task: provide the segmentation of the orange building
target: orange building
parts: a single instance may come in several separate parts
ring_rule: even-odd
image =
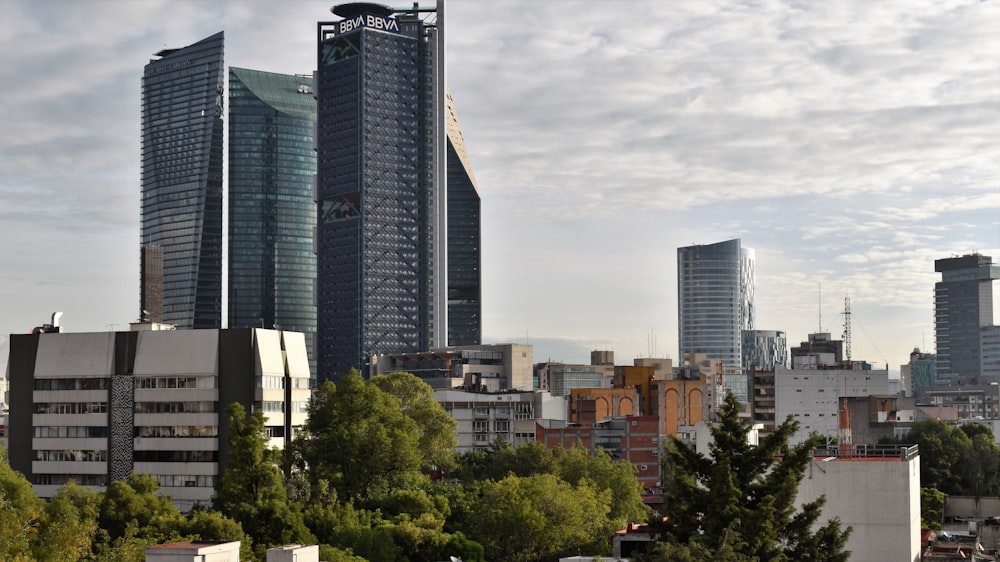
[[[583,388],[571,390],[569,405],[569,419],[570,423],[591,424],[611,418],[638,414],[638,405],[639,399],[637,391],[633,388]]]
[[[694,425],[700,422],[707,420],[710,414],[712,397],[705,374],[700,374],[695,378],[683,378],[657,381],[660,428],[661,435],[676,435],[681,427]]]
[[[614,388],[635,389],[638,395],[639,415],[646,416],[654,416],[658,414],[658,398],[656,390],[655,370],[653,366],[615,366]]]

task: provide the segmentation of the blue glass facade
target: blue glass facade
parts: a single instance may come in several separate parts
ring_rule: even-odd
[[[742,343],[743,331],[754,329],[754,253],[752,249],[742,248],[739,238],[710,245],[699,245],[677,248],[678,262],[679,352],[681,357],[689,353],[706,353],[709,359],[720,359],[726,367],[743,368]]]
[[[318,23],[318,57],[315,85],[317,101],[317,326],[317,371],[320,379],[338,378],[353,367],[364,371],[373,355],[424,351],[450,345],[480,343],[479,276],[479,199],[469,166],[460,166],[465,144],[448,129],[443,76],[442,21],[423,12],[367,14],[364,10],[382,9],[374,4],[353,4],[335,8],[346,20]],[[455,314],[458,321],[453,328],[448,315]]]
[[[317,157],[313,148],[313,132],[316,119],[316,102],[312,94],[312,78],[271,73],[232,67],[229,72],[229,119],[228,324],[230,328],[254,327],[277,328],[305,333],[310,360],[315,373],[313,348],[316,328],[316,308],[312,297],[317,268],[312,238],[316,217],[312,189]]]
[[[163,321],[181,328],[219,328],[221,324],[222,266],[223,86],[223,32],[186,47],[159,51],[145,68],[142,82],[141,245],[159,246],[163,252]]]

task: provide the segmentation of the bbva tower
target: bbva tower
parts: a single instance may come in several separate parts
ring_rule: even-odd
[[[423,351],[453,345],[479,345],[481,338],[480,198],[458,122],[446,85],[443,0],[435,7],[398,10],[374,3],[356,3],[333,6],[332,11],[340,20],[318,23],[317,62],[314,84],[317,106],[316,250],[317,254],[317,354],[318,379],[338,378],[353,367],[365,371],[375,355]]]

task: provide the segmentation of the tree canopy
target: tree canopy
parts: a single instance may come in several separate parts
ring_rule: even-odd
[[[709,457],[697,452],[694,447],[674,437],[669,440],[664,468],[664,520],[659,522],[662,541],[691,552],[732,552],[731,560],[788,561],[845,561],[850,555],[843,549],[851,529],[841,529],[839,519],[833,518],[817,529],[823,500],[808,503],[796,511],[795,502],[798,486],[819,442],[815,436],[796,446],[789,446],[788,441],[797,429],[797,423],[788,419],[757,445],[748,443],[749,423],[739,417],[740,403],[730,393],[720,411],[719,422],[711,425],[712,440]]]

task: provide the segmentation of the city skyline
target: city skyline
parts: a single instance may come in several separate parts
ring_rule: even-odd
[[[1000,109],[998,10],[997,2],[896,2],[829,5],[629,2],[627,10],[603,11],[586,2],[476,2],[452,0],[447,3],[449,84],[461,112],[463,134],[483,200],[483,342],[533,343],[536,361],[586,362],[591,349],[614,349],[618,363],[649,354],[677,358],[676,248],[738,237],[757,252],[756,326],[784,331],[792,343],[819,329],[840,335],[844,296],[851,296],[854,356],[898,371],[914,347],[933,352],[934,259],[979,252],[1000,261],[1000,149],[996,132]],[[329,2],[216,4],[95,2],[13,3],[0,26],[5,132],[0,137],[0,230],[2,240],[0,361],[6,362],[7,334],[25,332],[59,309],[69,331],[101,331],[135,320],[139,307],[138,251],[140,88],[142,68],[161,48],[188,45],[224,29],[227,65],[291,74],[315,70],[315,22],[332,20]]]

